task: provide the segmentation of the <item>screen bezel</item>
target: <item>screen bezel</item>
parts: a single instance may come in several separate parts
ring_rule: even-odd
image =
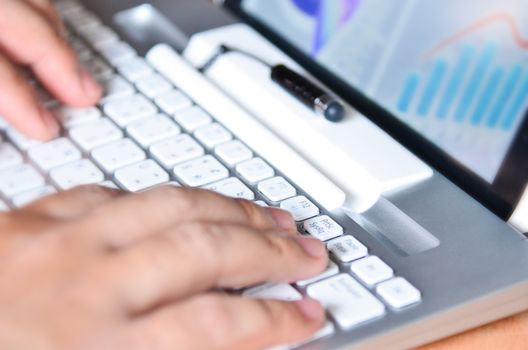
[[[415,131],[373,100],[332,73],[259,20],[243,10],[242,5],[243,0],[225,0],[224,5],[239,18],[251,26],[295,60],[304,68],[333,90],[336,94],[352,105],[359,112],[367,117],[427,163],[452,181],[504,220],[508,220],[520,200],[528,179],[528,117],[525,111],[525,118],[492,185],[457,161],[440,148]]]

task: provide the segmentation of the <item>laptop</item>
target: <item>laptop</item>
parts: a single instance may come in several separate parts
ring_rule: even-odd
[[[280,349],[403,349],[419,346],[528,309],[528,196],[526,189],[528,170],[528,76],[524,61],[524,17],[528,6],[519,0],[448,2],[334,0],[265,0],[219,1],[220,8],[203,1],[104,1],[56,0],[56,4],[68,26],[70,42],[84,64],[107,89],[97,107],[78,109],[62,106],[36,84],[42,100],[61,121],[64,131],[60,138],[43,144],[27,138],[2,121],[3,140],[0,150],[0,191],[3,210],[19,207],[48,194],[85,184],[99,184],[135,192],[162,185],[200,187],[292,211],[301,233],[321,239],[327,246],[332,261],[320,276],[290,284],[265,284],[240,291],[245,297],[295,300],[308,296],[318,300],[327,308],[328,320],[322,329],[304,344],[286,344]],[[283,64],[314,82],[348,107],[346,117],[337,123],[327,121],[272,81],[268,65]],[[202,70],[223,44],[241,51],[220,56],[215,63]]]

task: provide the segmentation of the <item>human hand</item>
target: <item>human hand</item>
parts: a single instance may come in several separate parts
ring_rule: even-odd
[[[328,263],[324,245],[316,240],[297,236],[292,216],[277,209],[265,209],[246,201],[230,199],[207,191],[170,187],[163,187],[139,194],[126,194],[118,191],[90,186],[79,188],[43,199],[25,208],[0,215],[0,348],[45,350],[52,349],[151,349],[155,350],[170,349],[260,349],[279,344],[300,342],[319,329],[324,321],[324,309],[314,300],[291,303],[276,301],[253,300],[229,294],[223,290],[269,282],[291,282],[312,276],[323,271]]]
[[[18,73],[17,65],[28,66],[45,87],[50,92],[62,102],[68,105],[80,107],[94,105],[101,96],[101,88],[85,69],[81,67],[74,52],[68,45],[63,37],[64,27],[57,12],[49,0],[0,0],[0,114],[13,126],[28,136],[44,140],[56,136],[59,131],[59,126],[52,114],[39,103],[32,88]]]

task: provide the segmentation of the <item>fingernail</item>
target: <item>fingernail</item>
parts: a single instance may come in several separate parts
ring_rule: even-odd
[[[266,208],[274,221],[279,228],[287,230],[291,230],[291,229],[295,228],[295,222],[291,214],[283,210],[276,208]]]
[[[312,321],[322,321],[325,315],[325,311],[321,304],[317,301],[313,299],[308,298],[295,302],[298,308],[307,320]]]
[[[321,241],[317,239],[300,236],[295,238],[298,243],[305,251],[309,255],[314,258],[320,258],[326,256],[327,252],[325,247]]]
[[[41,117],[49,132],[50,136],[51,137],[55,137],[59,135],[60,129],[58,122],[54,116],[48,109],[43,106],[40,106],[40,113]]]
[[[101,96],[102,92],[102,88],[99,84],[85,68],[81,68],[80,71],[80,76],[83,88],[85,92],[85,94],[91,98],[98,98]]]

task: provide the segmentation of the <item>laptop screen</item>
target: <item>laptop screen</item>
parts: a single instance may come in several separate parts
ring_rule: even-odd
[[[517,0],[454,0],[432,1],[404,0],[244,0],[241,5],[244,11],[263,23],[345,82],[357,89],[381,105],[399,119],[490,184],[494,182],[523,121],[528,103],[528,2]]]

